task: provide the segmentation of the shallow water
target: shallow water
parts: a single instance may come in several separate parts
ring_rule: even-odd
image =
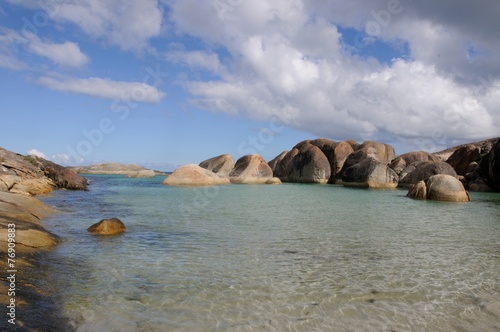
[[[500,331],[500,194],[472,193],[473,202],[465,204],[417,201],[405,198],[406,191],[374,191],[344,188],[340,186],[287,184],[271,186],[232,185],[208,188],[178,188],[162,186],[162,176],[151,179],[130,179],[118,176],[89,176],[93,183],[89,192],[59,191],[44,200],[64,212],[44,221],[48,228],[66,240],[48,256],[46,264],[62,299],[63,315],[77,331],[400,331]],[[119,237],[101,238],[87,234],[86,229],[95,222],[108,217],[118,217],[127,225],[127,232]]]

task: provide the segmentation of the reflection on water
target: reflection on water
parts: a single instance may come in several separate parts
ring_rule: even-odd
[[[47,220],[46,226],[67,239],[49,257],[49,265],[62,293],[64,313],[77,331],[241,331],[258,330],[281,331],[492,331],[500,329],[500,194],[472,194],[472,203],[456,204],[414,201],[404,197],[407,192],[357,190],[334,186],[303,185],[259,186],[232,185],[208,189],[174,188],[160,185],[162,178],[146,179],[128,179],[123,177],[93,176],[91,192],[66,192],[53,194],[46,202],[69,211]],[[86,228],[103,218],[117,216],[127,225],[127,232],[120,237],[98,238],[87,234]]]

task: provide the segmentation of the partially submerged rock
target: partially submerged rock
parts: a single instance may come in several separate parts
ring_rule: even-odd
[[[404,188],[408,188],[413,185],[434,175],[441,174],[446,174],[456,178],[457,174],[451,165],[445,162],[439,161],[423,161],[421,162],[416,162],[409,165],[402,171],[400,175],[399,186]]]
[[[470,198],[462,183],[455,177],[445,174],[439,174],[429,177],[428,179],[420,181],[410,189],[407,195],[408,197],[416,199],[424,199],[440,201],[457,202],[469,202]]]
[[[288,181],[300,183],[318,183],[323,184],[327,183],[330,178],[331,173],[330,162],[321,149],[314,145],[309,143],[305,143],[297,146],[298,152],[292,160],[288,170]]]
[[[173,173],[169,175],[164,179],[163,184],[173,186],[208,186],[229,184],[230,182],[228,178],[224,176],[220,175],[194,164],[189,164],[176,169]]]
[[[378,161],[370,157],[364,159],[360,162],[355,164],[343,171],[342,178],[342,182],[344,186],[353,187],[358,187],[380,189],[393,189],[397,187],[398,183],[398,177],[396,173],[385,164]]]
[[[241,157],[236,163],[234,168],[229,175],[229,179],[231,183],[242,184],[264,184],[268,181],[273,178],[273,171],[264,159],[260,155],[256,154],[252,154]]]
[[[117,218],[112,218],[110,219],[104,219],[97,223],[91,226],[87,230],[88,232],[95,235],[108,236],[117,235],[125,232],[126,228],[122,221]]]

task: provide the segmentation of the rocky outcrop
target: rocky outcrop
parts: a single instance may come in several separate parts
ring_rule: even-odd
[[[171,174],[164,179],[163,184],[167,185],[176,186],[209,186],[229,184],[230,182],[228,178],[222,175],[216,174],[206,169],[194,164],[190,164],[181,167],[177,169]]]
[[[365,141],[360,145],[356,146],[357,150],[348,155],[344,163],[340,174],[342,182],[345,186],[349,186],[373,188],[396,188],[398,176],[393,170],[388,167],[388,163],[395,157],[394,147],[386,144],[370,141]]]
[[[122,221],[117,218],[112,218],[110,219],[104,219],[97,223],[90,226],[87,230],[90,234],[105,236],[111,236],[120,234],[125,232],[126,228]]]
[[[277,170],[278,166],[289,152],[290,151],[286,150],[284,151],[270,161],[268,163],[272,170],[275,175],[277,174]]]
[[[0,190],[29,195],[37,195],[49,193],[54,188],[81,190],[87,189],[87,180],[74,172],[66,168],[39,157],[33,156],[23,156],[4,149],[0,149]]]
[[[470,201],[470,198],[462,183],[455,177],[444,174],[439,174],[429,177],[428,179],[420,181],[413,186],[409,191],[407,195],[408,197],[416,199],[424,199],[440,201],[457,202],[466,202]]]
[[[41,249],[49,249],[55,246],[59,241],[58,237],[45,229],[40,221],[56,211],[50,208],[35,198],[20,194],[5,192],[0,192],[0,241],[2,248],[7,248],[8,230],[10,228],[15,228],[16,252],[30,252]],[[13,227],[9,227],[9,225],[16,225]]]
[[[390,164],[390,168],[394,170],[399,176],[405,168],[409,165],[417,162],[428,161],[439,161],[441,159],[430,153],[422,151],[417,151],[415,152],[411,152],[403,154],[392,160]]]
[[[121,175],[125,175],[131,177],[136,177],[140,172],[149,170],[142,166],[135,164],[108,163],[102,163],[93,165],[78,167],[71,167],[74,171],[80,174],[98,174]],[[149,172],[151,178],[156,175],[161,175],[164,173],[154,171],[153,170],[154,174]],[[141,173],[144,175],[147,173]]]
[[[458,175],[466,176],[470,164],[476,162],[480,160],[481,148],[471,144],[460,147],[445,161],[453,167]]]
[[[306,183],[317,183],[324,184],[328,182],[331,174],[330,163],[328,159],[320,148],[308,142],[298,143],[296,147],[298,151],[291,161],[288,171],[287,177],[289,182]]]
[[[500,191],[500,138],[496,143],[491,150],[489,154],[488,161],[488,176],[491,184],[496,190]]]
[[[368,157],[344,170],[342,174],[342,182],[344,186],[383,189],[392,189],[397,187],[398,183],[398,175],[385,164],[371,157]]]
[[[336,181],[348,156],[353,152],[354,152],[353,145],[357,147],[359,145],[355,142],[349,141],[337,142],[329,140],[324,138],[314,140],[310,141],[310,144],[317,146],[323,153],[327,158],[330,164],[330,170],[331,174],[328,183],[336,183]]]
[[[231,183],[240,184],[264,184],[269,181],[273,178],[273,172],[271,168],[267,163],[260,155],[256,154],[250,154],[252,155],[247,155],[240,158],[237,161],[234,168],[229,175],[229,179]]]
[[[221,175],[228,177],[230,172],[232,171],[235,166],[235,162],[232,156],[224,154],[219,156],[211,158],[200,163],[199,166],[215,173]]]
[[[453,168],[448,163],[439,161],[438,162],[428,161],[422,161],[413,163],[406,167],[400,174],[399,187],[408,188],[413,185],[434,175],[441,174],[445,174],[457,178],[457,175]]]
[[[288,152],[285,156],[278,161],[274,170],[274,176],[280,178],[281,181],[285,182],[289,182],[289,180],[288,176],[292,167],[292,162],[294,158],[298,153],[300,151],[296,148],[294,148]]]

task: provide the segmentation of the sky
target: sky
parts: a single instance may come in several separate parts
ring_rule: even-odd
[[[269,160],[303,140],[323,137],[334,140],[375,140],[393,145],[398,153],[420,150],[437,151],[462,143],[500,136],[500,2],[496,0],[417,0],[159,0],[2,0],[0,4],[0,146],[22,154],[36,154],[64,165],[85,165],[103,162],[139,163],[148,167],[168,171],[186,163],[197,163],[214,156],[229,152],[235,159],[256,152]]]

